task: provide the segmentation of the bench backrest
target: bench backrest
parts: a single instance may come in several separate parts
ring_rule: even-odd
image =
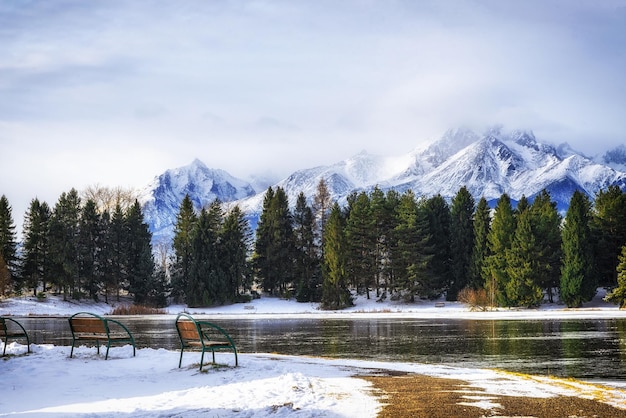
[[[79,316],[73,315],[69,320],[71,327],[73,333],[96,334],[108,334],[108,328],[104,319],[97,316],[88,317],[84,316]]]
[[[179,319],[176,323],[177,328],[180,336],[183,340],[200,340],[200,336],[197,325],[194,321],[186,319]]]

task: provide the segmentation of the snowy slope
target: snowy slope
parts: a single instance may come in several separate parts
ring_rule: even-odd
[[[187,194],[197,210],[210,204],[216,199],[225,202],[238,200],[255,195],[255,191],[251,184],[232,176],[224,170],[210,169],[203,163],[196,158],[190,165],[168,170],[155,178],[151,184],[147,186],[142,195],[142,205],[144,216],[153,234],[153,242],[157,242],[161,239],[167,240],[171,237],[172,229],[182,201]]]

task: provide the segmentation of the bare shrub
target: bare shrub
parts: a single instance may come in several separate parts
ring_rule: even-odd
[[[143,305],[137,305],[133,304],[131,305],[121,305],[116,307],[111,311],[110,315],[149,315],[166,314],[165,310],[147,306]]]
[[[487,291],[483,288],[479,289],[465,288],[459,292],[458,296],[458,300],[469,305],[472,310],[476,310],[485,311],[490,307],[490,299]]]

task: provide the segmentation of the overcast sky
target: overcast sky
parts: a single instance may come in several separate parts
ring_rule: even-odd
[[[566,142],[589,155],[626,141],[626,0],[476,0],[472,1],[418,0],[151,1],[3,0],[0,6],[0,193],[8,196],[16,223],[21,226],[26,208],[35,196],[53,206],[62,192],[94,185],[142,188],[165,170],[189,164],[195,158],[242,178],[259,172],[281,178],[298,169],[337,162],[364,150],[374,154],[400,155],[434,140],[449,128],[464,126],[480,128],[495,124],[533,130],[538,139],[554,143]]]

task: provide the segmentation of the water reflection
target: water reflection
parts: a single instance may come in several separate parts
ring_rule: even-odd
[[[241,352],[270,352],[288,354],[409,362],[432,363],[483,368],[496,368],[519,372],[595,379],[626,380],[626,320],[546,320],[542,321],[496,320],[477,321],[473,320],[377,319],[249,319],[225,320],[205,317],[229,331]],[[133,332],[139,347],[178,349],[179,343],[174,324],[174,317],[119,317]],[[19,318],[30,333],[32,342],[60,345],[71,345],[71,336],[66,318],[28,318]]]

